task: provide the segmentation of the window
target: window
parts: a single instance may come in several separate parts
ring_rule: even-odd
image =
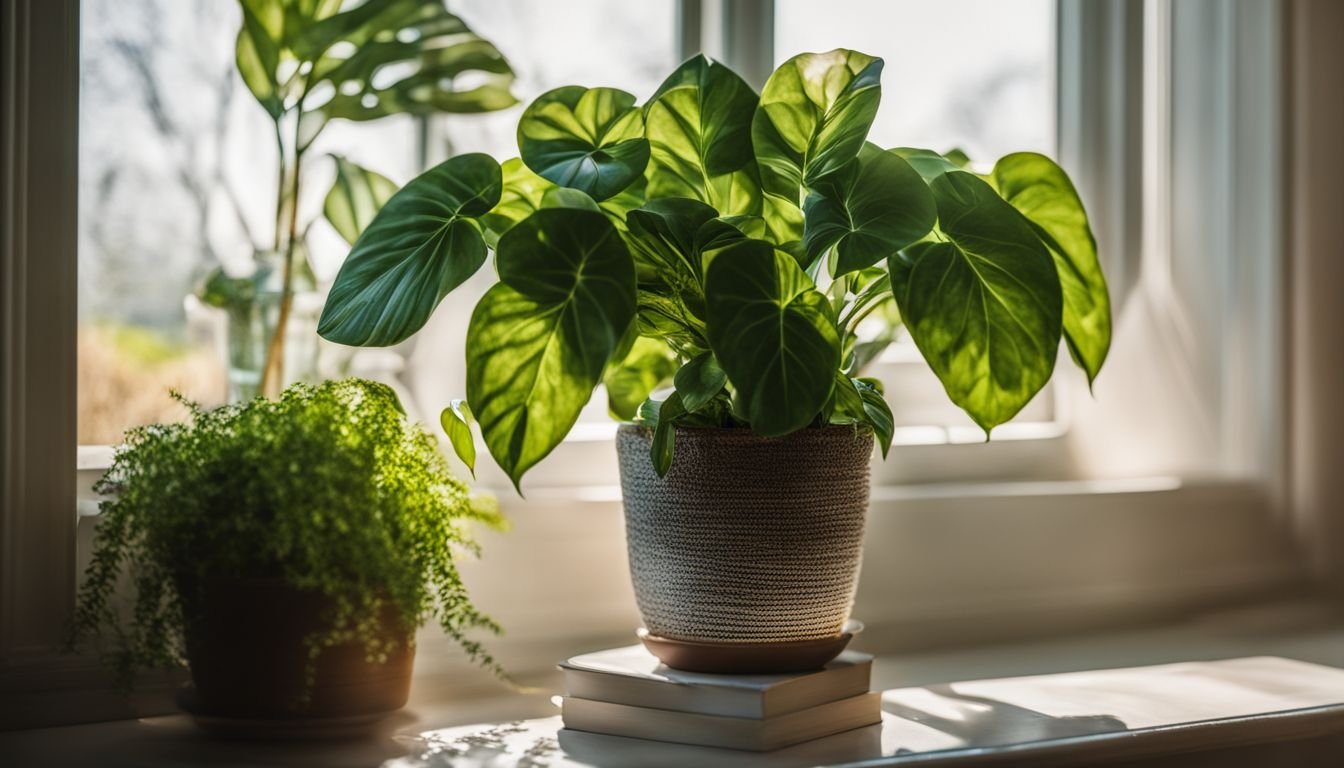
[[[1058,386],[987,446],[962,428],[930,375],[899,344],[884,361],[890,400],[906,430],[889,460],[877,465],[859,615],[873,628],[932,639],[987,629],[1012,634],[1156,615],[1294,583],[1303,573],[1276,514],[1283,511],[1283,180],[1281,12],[1276,4],[1179,4],[1165,0],[954,2],[830,0],[823,11],[800,0],[591,0],[561,4],[529,0],[454,0],[449,4],[512,59],[521,100],[564,82],[619,86],[645,97],[695,40],[713,55],[761,69],[792,52],[846,45],[886,57],[884,106],[874,136],[884,144],[961,146],[980,161],[1020,147],[1056,153],[1077,182],[1093,219],[1115,298],[1116,343],[1094,394],[1062,359]],[[192,326],[185,299],[210,263],[246,259],[268,236],[272,143],[252,96],[227,77],[238,10],[228,0],[15,0],[5,6],[0,126],[3,168],[4,450],[0,695],[14,688],[9,673],[28,663],[30,686],[53,661],[73,589],[76,531],[69,466],[76,441],[108,441],[126,425],[160,415],[130,410],[128,401],[174,384],[203,399],[219,398],[223,356],[209,322]],[[626,637],[635,617],[625,577],[615,463],[599,396],[592,424],[529,474],[526,502],[500,491],[516,530],[486,543],[486,560],[469,567],[468,577],[483,607],[512,629],[500,652],[508,663],[550,662],[546,644],[578,636]],[[330,127],[320,152],[341,151],[401,182],[445,153],[481,150],[512,158],[514,113]],[[462,334],[473,301],[465,294],[448,300],[406,353],[407,390],[429,412],[461,392]],[[140,383],[106,396],[119,402],[98,432],[76,432],[73,416],[122,367]],[[345,246],[318,224],[312,242],[318,269],[333,269]],[[504,478],[483,465],[481,483],[507,490]],[[82,27],[86,67],[81,85],[76,44]],[[78,244],[70,219],[80,191]],[[75,693],[90,678],[69,674]]]

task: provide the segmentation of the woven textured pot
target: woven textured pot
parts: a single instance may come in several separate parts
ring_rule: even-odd
[[[617,438],[630,566],[637,601],[648,632],[664,638],[725,643],[772,643],[836,637],[849,615],[857,583],[869,490],[869,461],[873,443],[872,432],[847,426],[805,429],[782,438],[763,438],[745,429],[677,429],[674,460],[666,476],[659,479],[650,461],[651,428],[629,424],[621,426]]]

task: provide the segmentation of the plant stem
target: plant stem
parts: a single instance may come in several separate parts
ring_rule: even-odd
[[[284,211],[286,196],[288,200],[288,213],[287,234],[284,249],[281,296],[275,329],[269,343],[260,386],[262,395],[272,398],[277,397],[283,387],[284,349],[287,325],[293,302],[293,264],[298,238],[297,216],[299,199],[302,150],[300,146],[300,127],[302,110],[301,105],[296,114],[294,132],[293,159],[290,174],[290,187],[288,196],[281,190],[281,200],[277,212]],[[280,226],[277,220],[277,242],[279,238]]]

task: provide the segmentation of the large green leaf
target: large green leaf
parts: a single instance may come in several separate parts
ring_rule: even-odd
[[[1086,373],[1090,383],[1097,376],[1107,355],[1111,338],[1111,312],[1107,285],[1098,259],[1095,241],[1082,203],[1066,172],[1049,158],[1035,153],[1014,153],[999,159],[990,176],[1001,195],[1035,225],[1054,258],[1063,290],[1063,320],[1064,336],[1073,357]]]
[[[649,194],[653,197],[681,197],[697,199],[725,214],[754,214],[760,211],[761,201],[749,128],[759,99],[750,86],[728,67],[699,55],[685,62],[664,81],[645,107],[646,134],[651,146]]]
[[[695,411],[718,395],[727,382],[726,374],[715,359],[712,352],[706,351],[692,359],[675,372],[674,383],[686,411]]]
[[[331,341],[356,346],[385,346],[401,342],[423,326],[444,296],[474,273],[486,259],[486,248],[476,220],[491,210],[500,199],[502,181],[499,165],[487,155],[477,153],[454,157],[420,175],[390,198],[360,237],[339,272],[329,294],[318,327],[319,334]]]
[[[826,296],[818,292],[791,256],[760,240],[746,240],[720,253],[708,266],[706,284],[709,343],[743,403],[743,410],[754,431],[771,437],[786,434],[810,424],[828,400],[840,361],[840,341]]]
[[[1026,218],[999,197],[988,183],[965,171],[952,171],[935,178],[930,185],[938,207],[940,229],[949,241],[926,241],[913,244],[890,262],[894,294],[910,334],[953,401],[987,431],[1013,417],[1051,377],[1062,331],[1062,292],[1053,259]]]
[[[833,274],[837,276],[869,267],[885,260],[907,245],[923,237],[933,228],[937,213],[932,195],[920,175],[899,157],[868,145],[857,158],[837,170],[818,179],[813,185],[805,203],[806,225],[804,240],[808,262],[813,264],[834,245],[837,254]]]
[[[887,150],[891,153],[902,158],[928,182],[950,171],[965,170],[962,165],[948,157],[928,149],[905,147],[900,147]]]
[[[284,30],[284,6],[282,0],[240,0],[243,20],[236,42],[235,54],[237,67],[242,80],[265,110],[277,121],[286,108],[278,75],[282,57]]]
[[[766,81],[752,125],[752,137],[765,191],[798,205],[802,187],[839,168],[858,155],[878,108],[883,60],[853,51],[839,49],[824,53],[804,53],[785,62]]]
[[[333,155],[337,170],[336,177],[324,203],[324,216],[337,232],[349,243],[353,245],[381,208],[397,191],[396,184],[384,176],[356,164],[341,156]]]
[[[476,306],[467,334],[467,390],[489,451],[517,486],[523,474],[558,445],[573,425],[635,314],[635,281],[633,261],[615,229],[603,214],[579,209],[540,209],[501,236],[496,253],[501,282],[490,289]]]
[[[501,165],[503,187],[500,199],[496,206],[481,219],[487,245],[493,248],[497,244],[499,237],[515,225],[542,207],[542,200],[546,191],[555,186],[535,174],[524,165],[520,158],[512,158]]]
[[[644,123],[642,112],[634,104],[634,95],[612,88],[585,89],[577,86],[566,86],[541,94],[520,117],[517,135],[522,159],[534,172],[558,185],[579,189],[600,202],[619,193],[643,174],[650,155],[649,141],[643,137]]]

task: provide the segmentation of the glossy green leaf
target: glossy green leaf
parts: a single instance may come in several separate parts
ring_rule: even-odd
[[[962,170],[962,166],[945,156],[934,151],[926,149],[905,147],[898,147],[887,151],[903,159],[928,182],[950,171]]]
[[[658,407],[656,424],[651,449],[651,461],[659,477],[664,477],[669,469],[673,461],[676,427],[686,412],[680,393],[674,392]]]
[[[636,312],[634,263],[612,224],[600,213],[575,209],[541,209],[512,228],[499,239],[496,257],[501,283],[491,288],[476,306],[467,334],[467,389],[489,451],[517,486],[523,474],[559,444],[577,419]]]
[[[805,53],[785,61],[766,81],[752,125],[752,137],[765,191],[795,205],[801,204],[800,189],[828,173],[837,170],[859,154],[878,108],[883,60],[853,51],[839,49],[824,53]]]
[[[441,412],[441,424],[456,454],[465,464],[474,478],[474,466],[476,458],[476,448],[470,426],[473,420],[472,413],[466,401],[459,399],[453,399],[448,407]]]
[[[543,194],[554,185],[534,173],[524,165],[520,158],[513,158],[501,164],[502,180],[502,192],[499,201],[491,211],[481,218],[486,243],[493,249],[503,233],[542,207]]]
[[[647,135],[651,149],[649,193],[652,197],[687,197],[707,203],[723,214],[753,214],[761,211],[760,191],[754,161],[750,130],[758,99],[751,87],[730,69],[701,55],[686,61],[664,81],[644,109]]]
[[[1062,168],[1045,156],[1034,153],[1013,153],[999,160],[990,176],[1002,197],[1032,222],[1054,258],[1063,291],[1063,324],[1065,340],[1074,359],[1086,373],[1090,383],[1098,375],[1108,353],[1111,337],[1111,312],[1108,289],[1098,258],[1095,241],[1082,203],[1072,183]]]
[[[476,219],[490,211],[501,198],[501,168],[486,154],[468,154],[451,158],[416,178],[390,198],[358,240],[340,270],[328,296],[318,327],[319,334],[332,342],[362,346],[384,346],[399,343],[421,328],[446,294],[473,274],[485,260],[486,250]]]
[[[630,350],[619,363],[608,368],[602,380],[607,392],[609,409],[616,418],[632,421],[638,413],[639,406],[649,397],[650,393],[670,379],[677,369],[675,359],[664,342],[648,337],[640,336],[635,338]]]
[[[852,381],[860,396],[867,424],[873,428],[884,460],[888,455],[894,435],[894,417],[879,387],[874,380],[859,378]]]
[[[521,116],[517,134],[521,157],[529,168],[555,184],[580,190],[599,201],[612,197],[633,183],[643,174],[650,155],[649,141],[644,137],[644,122],[641,110],[634,106],[634,95],[616,89],[567,86],[549,91],[538,97]]]
[[[1052,257],[1024,216],[1001,199],[987,183],[965,171],[952,171],[935,178],[930,185],[938,207],[941,231],[950,241],[913,244],[891,261],[891,280],[908,331],[955,404],[963,408],[986,432],[1012,418],[1044,385],[1052,373],[1062,331],[1062,292]]]
[[[353,245],[378,212],[397,190],[397,185],[385,176],[360,166],[341,156],[333,155],[336,166],[336,177],[324,203],[324,216],[342,238]]]
[[[712,352],[704,352],[689,361],[675,372],[674,383],[677,392],[686,411],[693,412],[698,410],[722,391],[727,381],[727,376],[714,357]]]
[[[743,410],[755,432],[768,436],[783,435],[807,425],[820,413],[831,393],[834,375],[840,363],[840,340],[826,297],[816,289],[791,256],[760,240],[747,240],[714,258],[707,271],[706,292],[709,343],[743,403]]]
[[[805,203],[806,227],[803,240],[809,264],[817,262],[832,246],[837,250],[833,275],[838,276],[878,264],[928,233],[934,225],[937,213],[933,197],[920,175],[898,156],[869,146],[857,158],[839,169],[818,179],[813,185]]]

